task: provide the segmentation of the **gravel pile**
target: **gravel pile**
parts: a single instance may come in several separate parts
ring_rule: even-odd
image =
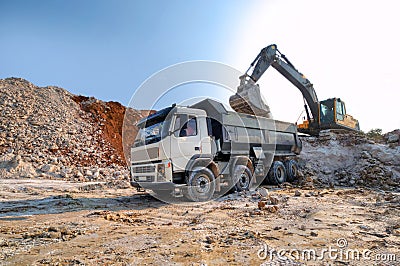
[[[0,79],[0,178],[62,178],[67,180],[82,181],[127,179],[128,173],[122,151],[122,144],[120,140],[124,109],[121,104],[107,103],[91,98],[74,95],[59,87],[38,87],[23,79],[15,78]],[[107,117],[113,118],[113,109],[107,105],[118,106],[119,124],[113,127],[116,133],[111,132],[107,124]],[[143,117],[142,113],[132,109],[134,115],[133,120],[137,120]],[[111,143],[110,136],[116,139],[119,133],[119,142]]]
[[[302,138],[303,144],[303,151],[300,157],[300,165],[304,174],[303,181],[317,185],[328,186],[363,186],[376,188],[380,188],[386,190],[399,190],[400,176],[400,146],[394,141],[395,137],[386,138],[387,143],[376,143],[361,133],[353,133],[345,132],[337,133],[331,132],[323,132],[319,138],[311,137],[306,137]],[[391,133],[390,135],[395,135],[395,133]]]

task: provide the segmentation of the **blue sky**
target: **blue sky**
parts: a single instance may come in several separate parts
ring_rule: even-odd
[[[68,1],[53,0],[49,1],[16,1],[0,1],[1,16],[0,17],[0,29],[2,33],[0,48],[2,59],[0,74],[2,78],[12,76],[22,77],[40,86],[51,85],[58,85],[78,94],[92,95],[104,100],[115,100],[127,104],[134,89],[153,73],[172,64],[190,60],[205,60],[224,61],[225,39],[232,30],[226,18],[238,16],[239,9],[245,8],[245,2],[235,5],[227,1],[215,4],[211,1],[81,1],[74,0]]]
[[[262,47],[274,43],[314,85],[320,100],[338,96],[346,102],[348,112],[360,120],[361,128],[366,131],[372,128],[382,128],[385,132],[400,127],[399,105],[400,91],[400,77],[397,64],[400,60],[400,43],[397,32],[400,21],[398,1],[347,0],[325,1],[316,0],[190,1],[159,1],[49,0],[34,1],[0,0],[0,78],[14,76],[24,78],[39,86],[54,85],[62,87],[76,94],[91,96],[104,100],[115,100],[127,105],[135,89],[151,75],[167,66],[189,60],[210,60],[225,63],[244,72]],[[260,80],[261,90],[270,105],[275,119],[295,122],[303,108],[302,96],[297,89],[273,69],[269,69]],[[179,94],[197,94],[192,89],[180,90]],[[171,98],[160,102],[167,104],[176,98],[170,93]],[[206,87],[203,92],[213,91]]]

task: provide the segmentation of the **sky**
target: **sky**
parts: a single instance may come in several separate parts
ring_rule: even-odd
[[[320,101],[335,96],[346,102],[347,112],[359,120],[362,131],[367,131],[373,128],[381,128],[385,132],[400,128],[399,104],[400,94],[400,78],[398,74],[400,58],[400,42],[397,28],[400,23],[400,2],[393,0],[372,1],[318,0],[248,0],[193,1],[79,0],[44,0],[38,1],[0,0],[0,78],[22,77],[39,86],[55,85],[66,89],[75,94],[91,96],[107,101],[112,100],[127,105],[135,91],[150,77],[159,71],[172,65],[191,60],[209,60],[224,63],[244,73],[261,48],[274,43],[313,84]],[[271,67],[259,81],[262,94],[267,99],[275,119],[296,122],[303,109],[303,99],[299,90]],[[227,91],[200,84],[193,84],[169,93],[157,103],[157,107],[183,101],[189,97],[207,96],[228,99]]]

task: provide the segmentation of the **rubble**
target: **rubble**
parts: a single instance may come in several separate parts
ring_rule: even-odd
[[[392,143],[400,145],[400,129],[397,129],[393,131],[387,133],[383,136],[386,142],[388,143]]]
[[[1,212],[0,217],[0,260],[6,265],[36,265],[47,263],[54,265],[76,265],[79,261],[82,265],[105,264],[143,265],[162,264],[196,264],[220,265],[224,264],[245,265],[276,264],[268,259],[259,259],[257,251],[265,245],[271,248],[278,249],[286,248],[303,250],[317,247],[324,248],[342,238],[348,239],[352,248],[375,250],[378,244],[384,253],[398,255],[399,229],[398,211],[400,200],[400,193],[366,189],[338,188],[334,190],[318,189],[311,191],[298,190],[304,194],[309,193],[312,197],[293,197],[294,188],[271,189],[266,197],[254,198],[250,192],[245,198],[237,192],[200,206],[166,204],[144,193],[123,189],[116,189],[114,185],[108,187],[108,182],[96,183],[101,188],[90,190],[80,189],[92,183],[78,183],[61,180],[7,179],[0,183]],[[260,201],[264,202],[263,211],[257,207]]]
[[[337,132],[331,131],[328,133],[324,131],[323,138],[307,137],[302,137],[303,145],[303,151],[300,157],[300,165],[302,173],[298,181],[303,189],[311,189],[315,186],[319,187],[348,186],[355,187],[360,186],[390,190],[399,190],[400,174],[400,145],[393,146],[391,142],[383,143],[376,143],[363,134],[354,132]],[[391,133],[386,134],[386,140],[393,140],[395,137],[390,137],[400,130],[396,130]]]
[[[115,102],[103,102],[92,97],[76,96],[61,88],[52,86],[38,87],[23,79],[17,78],[0,79],[0,152],[0,178],[37,178],[56,179],[60,178],[68,180],[81,181],[127,179],[128,175],[122,147],[122,125],[126,108]],[[130,118],[132,121],[130,130],[135,134],[134,123],[146,115],[146,112],[129,109]]]
[[[260,198],[257,205],[258,205],[258,209],[261,211],[267,211],[271,213],[274,213],[278,211],[279,209],[278,204],[282,203],[287,201],[289,199],[286,197],[279,197],[265,194],[266,196]]]

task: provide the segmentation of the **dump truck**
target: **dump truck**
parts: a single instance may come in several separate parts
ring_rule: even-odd
[[[306,115],[307,119],[298,125],[299,132],[311,135],[318,136],[321,130],[328,130],[332,129],[356,131],[360,130],[359,122],[353,117],[346,112],[345,102],[339,98],[331,98],[319,102],[316,92],[312,83],[299,71],[295,67],[287,57],[279,51],[276,44],[272,44],[262,49],[256,57],[244,75],[240,77],[240,84],[236,94],[230,97],[230,105],[236,111],[241,113],[254,114],[258,116],[271,117],[270,111],[267,105],[263,102],[258,84],[256,84],[261,77],[270,66],[274,68],[300,90],[303,96]]]
[[[184,196],[192,201],[206,201],[232,190],[240,191],[250,189],[257,186],[266,179],[269,183],[279,184],[296,178],[298,166],[295,157],[301,152],[302,146],[295,124],[274,120],[270,118],[262,117],[230,111],[221,103],[211,99],[205,99],[190,106],[173,105],[157,112],[141,120],[137,124],[139,130],[131,150],[131,161],[130,165],[131,185],[139,189],[147,189],[164,198]]]

